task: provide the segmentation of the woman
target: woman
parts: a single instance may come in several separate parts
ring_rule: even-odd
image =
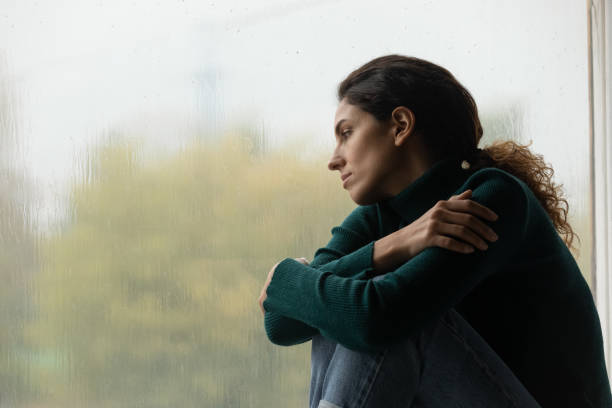
[[[612,399],[605,365],[600,322],[590,291],[569,249],[575,236],[566,219],[568,205],[551,179],[553,170],[525,147],[512,142],[498,143],[481,150],[476,147],[483,133],[473,98],[448,70],[421,59],[394,54],[373,59],[353,72],[339,85],[336,130],[337,144],[328,168],[340,172],[344,187],[359,206],[338,226],[333,228],[330,243],[317,251],[311,265],[304,259],[285,258],[271,269],[259,299],[268,338],[275,344],[294,345],[312,339],[310,407],[586,407],[612,407]]]

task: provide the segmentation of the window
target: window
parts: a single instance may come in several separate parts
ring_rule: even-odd
[[[481,146],[502,137],[527,143],[553,165],[556,181],[563,184],[569,201],[571,223],[581,238],[580,252],[574,254],[597,296],[604,329],[610,334],[612,286],[608,277],[610,193],[605,177],[610,178],[609,104],[607,21],[603,0],[590,0],[589,5],[571,0],[496,2],[485,1],[388,1],[383,8],[369,1],[229,1],[101,2],[69,0],[53,3],[22,1],[2,6],[0,34],[0,306],[0,406],[182,406],[303,406],[308,397],[310,343],[283,349],[267,341],[257,299],[270,267],[285,257],[313,257],[314,251],[328,241],[331,227],[339,224],[355,205],[326,165],[334,145],[333,124],[336,84],[353,69],[375,56],[393,53],[418,56],[447,67],[474,96],[486,131]],[[594,74],[589,78],[589,54]]]

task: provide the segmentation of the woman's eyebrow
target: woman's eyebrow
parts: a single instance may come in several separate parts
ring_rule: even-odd
[[[342,123],[348,119],[342,119],[336,124],[335,129],[335,133],[336,135],[339,134],[339,129]]]

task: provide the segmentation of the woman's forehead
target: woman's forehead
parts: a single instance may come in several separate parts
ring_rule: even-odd
[[[336,124],[343,119],[352,119],[356,118],[364,113],[358,106],[350,104],[343,99],[339,104],[336,110],[335,119],[335,124]]]

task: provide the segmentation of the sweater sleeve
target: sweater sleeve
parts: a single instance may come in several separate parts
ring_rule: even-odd
[[[345,277],[352,277],[356,279],[365,279],[365,275],[373,269],[372,264],[373,246],[377,231],[375,206],[358,206],[350,213],[340,226],[336,226],[331,229],[332,237],[326,246],[318,249],[310,265],[310,269]],[[280,313],[266,310],[264,320],[265,331],[270,341],[274,344],[288,346],[302,343],[311,339],[314,335],[319,334],[319,330],[299,320],[284,316]]]
[[[337,276],[329,272],[322,272],[289,258],[282,260],[278,265],[267,289],[267,297],[263,305],[266,310],[279,313],[318,328],[321,334],[351,349],[361,351],[379,351],[421,329],[455,305],[487,276],[506,265],[520,243],[527,220],[527,199],[523,188],[513,177],[499,173],[496,177],[470,179],[462,189],[469,188],[473,189],[472,199],[490,208],[499,215],[498,221],[486,222],[500,236],[497,241],[490,243],[487,250],[465,254],[438,247],[427,248],[393,271],[387,273],[379,280],[366,280]]]

